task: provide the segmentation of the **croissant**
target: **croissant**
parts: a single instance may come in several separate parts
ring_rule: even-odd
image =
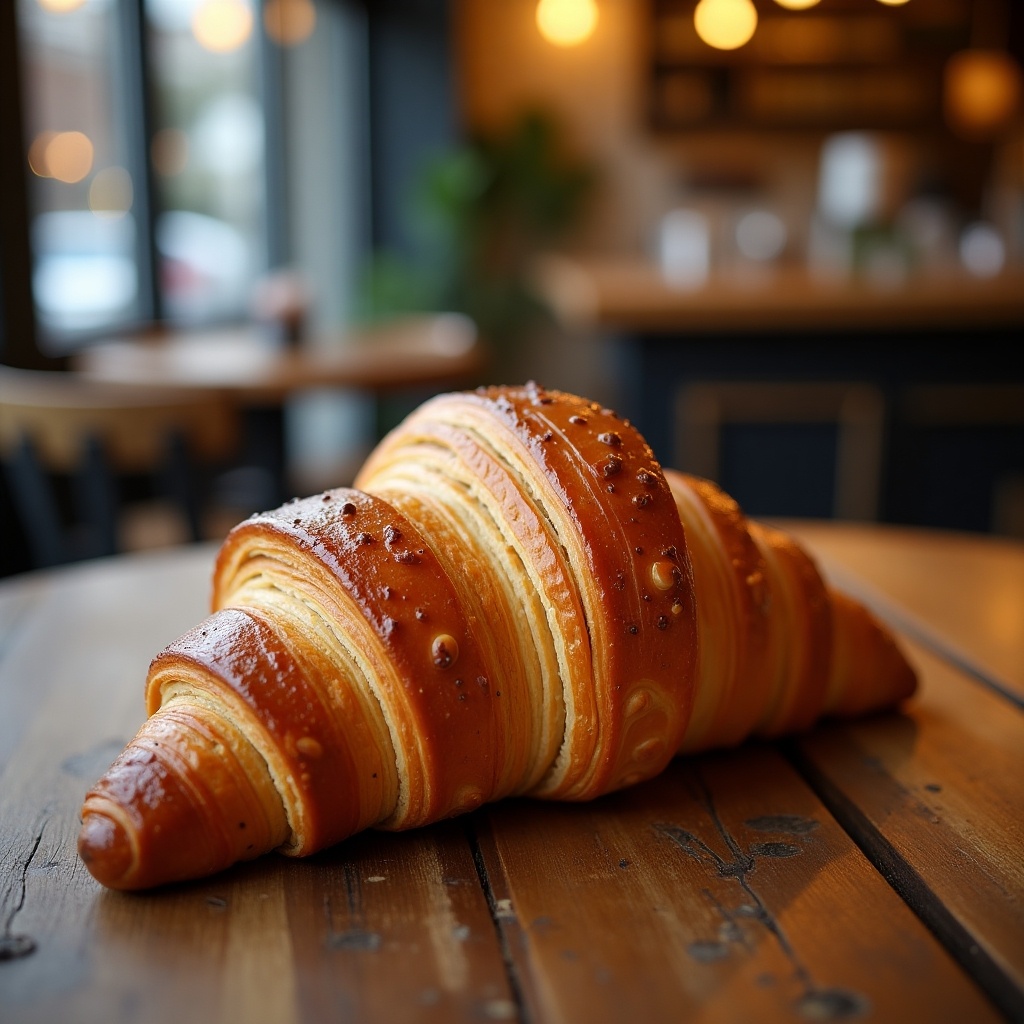
[[[580,801],[651,778],[676,755],[805,729],[823,715],[851,715],[889,706],[914,692],[916,675],[887,632],[857,602],[827,588],[809,556],[784,534],[747,521],[734,501],[712,484],[662,468],[634,426],[596,403],[533,385],[442,395],[422,405],[380,443],[350,489],[331,490],[249,518],[228,534],[215,562],[211,616],[155,657],[146,682],[147,721],[84,801],[78,852],[94,877],[109,888],[138,889],[208,874],[275,849],[301,857],[366,828],[406,829],[458,814],[511,794]]]

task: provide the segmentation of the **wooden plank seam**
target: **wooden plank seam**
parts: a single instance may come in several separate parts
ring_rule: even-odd
[[[1024,1021],[1024,995],[944,905],[924,880],[872,823],[867,816],[804,755],[795,741],[787,741],[781,745],[790,762],[853,841],[906,904],[945,947],[949,953],[1010,1021]]]
[[[505,970],[510,991],[517,1010],[517,1020],[522,1024],[530,1024],[531,1017],[526,1008],[521,977],[513,956],[506,927],[510,917],[519,924],[511,910],[511,903],[507,900],[502,901],[509,908],[500,907],[487,868],[476,824],[480,815],[472,813],[466,820],[465,836],[471,852],[478,879],[486,899]]]

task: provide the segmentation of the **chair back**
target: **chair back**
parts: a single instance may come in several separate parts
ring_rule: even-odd
[[[830,517],[869,521],[878,519],[886,420],[884,396],[876,386],[858,381],[695,381],[678,390],[676,406],[676,463],[686,471],[715,480],[737,497],[744,495],[746,480],[729,479],[723,451],[725,430],[732,427],[768,427],[789,425],[798,428],[825,424],[836,433],[831,457]],[[765,465],[771,457],[771,446],[763,436],[760,445]],[[799,446],[787,446],[784,456],[788,462],[799,455]],[[806,478],[813,465],[796,466],[794,476]],[[779,509],[754,509],[751,513],[779,515]],[[761,466],[746,467],[748,477],[762,471]],[[782,514],[806,515],[803,509]]]
[[[90,382],[72,373],[24,370],[0,366],[0,455],[7,487],[30,551],[30,568],[120,551],[119,531],[124,502],[120,479],[131,474],[150,478],[153,492],[169,499],[184,523],[183,534],[196,541],[202,537],[199,469],[228,457],[236,444],[237,430],[233,409],[216,394],[172,389],[147,389]],[[70,483],[66,495],[58,484],[66,478]]]
[[[174,389],[142,389],[132,386],[106,385],[84,380],[71,373],[23,370],[0,366],[0,457],[5,457],[25,438],[30,438],[44,467],[55,472],[70,472],[80,461],[83,443],[88,437],[101,443],[113,469],[126,472],[144,472],[157,466],[164,454],[168,436],[177,431],[186,439],[190,452],[198,458],[213,459],[226,455],[236,441],[236,420],[227,403],[207,393]]]

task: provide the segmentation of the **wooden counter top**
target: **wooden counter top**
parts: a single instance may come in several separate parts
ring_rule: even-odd
[[[962,274],[912,276],[902,284],[890,286],[859,280],[814,276],[802,267],[776,267],[756,276],[712,275],[705,284],[690,288],[676,287],[667,282],[653,262],[640,258],[576,259],[549,257],[539,263],[535,277],[539,289],[565,322],[635,332],[713,333],[734,331],[847,330],[886,328],[984,328],[1024,325],[1024,270],[1017,269],[986,280]]]
[[[159,1024],[440,1021],[618,1022],[753,1021],[983,1022],[1024,1018],[1024,711],[1020,697],[1024,611],[1024,546],[962,535],[814,523],[794,523],[829,575],[865,596],[897,627],[922,679],[920,693],[899,712],[822,726],[794,742],[762,743],[674,762],[664,776],[584,806],[512,800],[442,824],[404,834],[366,833],[302,862],[270,856],[204,881],[137,896],[103,891],[79,864],[74,847],[82,795],[129,738],[143,717],[142,684],[150,657],[205,614],[213,548],[203,547],[102,561],[0,581],[0,1020],[7,1024],[51,1021]]]

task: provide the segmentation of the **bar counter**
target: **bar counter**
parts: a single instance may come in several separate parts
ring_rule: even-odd
[[[962,272],[909,274],[906,279],[876,280],[811,271],[798,265],[752,267],[744,271],[713,273],[703,282],[686,285],[671,284],[652,261],[637,256],[578,259],[551,255],[538,262],[534,280],[557,314],[566,322],[628,332],[723,333],[751,330],[832,330],[909,328],[982,329],[1024,325],[1024,269],[1015,268],[991,277],[975,277]]]
[[[631,418],[666,463],[718,480],[751,514],[874,519],[952,529],[1005,532],[998,509],[1005,486],[1024,471],[1024,268],[1017,265],[990,279],[960,273],[917,274],[886,282],[821,275],[799,266],[780,266],[755,274],[715,273],[700,287],[674,287],[653,262],[640,257],[572,258],[556,256],[540,261],[535,280],[561,321],[592,343],[595,360],[604,360],[617,383],[619,411]],[[869,453],[860,473],[843,483],[845,450]],[[834,501],[810,484],[836,478]],[[838,496],[852,487],[862,497],[852,505]]]

